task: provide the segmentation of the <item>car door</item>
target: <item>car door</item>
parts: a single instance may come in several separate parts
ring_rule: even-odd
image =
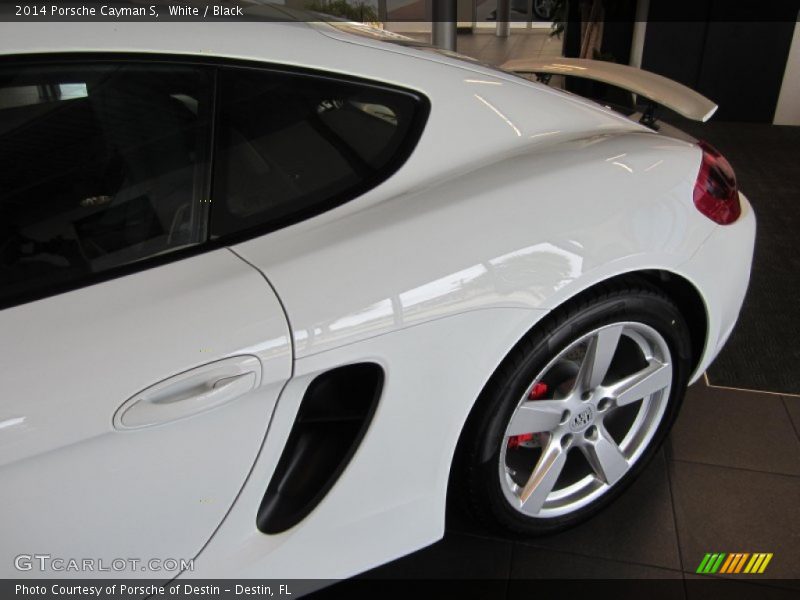
[[[292,372],[289,330],[279,301],[263,276],[218,241],[208,240],[212,104],[215,70],[202,66],[155,61],[48,58],[7,61],[0,70],[0,479],[0,577],[75,575],[172,576],[187,567],[220,524],[246,478],[263,441],[277,396]]]

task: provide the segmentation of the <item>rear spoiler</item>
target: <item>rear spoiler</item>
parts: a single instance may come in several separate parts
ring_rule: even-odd
[[[622,88],[672,110],[689,119],[705,122],[712,116],[718,107],[715,103],[688,87],[660,75],[634,67],[610,62],[585,59],[567,58],[532,58],[530,59],[513,59],[501,65],[502,69],[520,74],[555,75],[565,75],[599,81]]]

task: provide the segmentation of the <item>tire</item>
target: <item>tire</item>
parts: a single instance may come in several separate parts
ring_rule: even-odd
[[[518,534],[537,535],[566,529],[592,517],[619,496],[654,456],[669,431],[684,396],[691,365],[691,347],[686,324],[676,305],[658,290],[642,280],[631,278],[600,286],[561,307],[521,340],[490,379],[470,416],[459,445],[454,485],[473,517]]]

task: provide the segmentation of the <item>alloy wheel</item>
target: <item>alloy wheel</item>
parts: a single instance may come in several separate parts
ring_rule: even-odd
[[[673,380],[673,368],[668,344],[654,328],[639,322],[617,322],[597,328],[577,339],[557,354],[533,380],[519,401],[502,438],[499,462],[499,474],[502,491],[510,505],[527,516],[545,519],[569,514],[589,504],[607,492],[630,470],[652,441],[664,416]]]

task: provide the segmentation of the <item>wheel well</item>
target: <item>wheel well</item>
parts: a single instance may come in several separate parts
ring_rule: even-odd
[[[705,304],[700,293],[693,284],[681,276],[668,271],[658,270],[643,270],[625,273],[597,283],[569,299],[565,303],[571,303],[585,294],[592,292],[596,287],[638,277],[658,289],[674,302],[686,321],[691,342],[692,373],[696,369],[702,358],[706,344],[708,333],[708,319]]]
[[[634,273],[645,279],[651,284],[657,287],[664,293],[676,304],[687,323],[691,342],[692,362],[692,373],[697,368],[704,353],[708,335],[708,318],[705,304],[699,292],[692,283],[680,276],[666,271],[656,270],[650,270]]]
[[[693,284],[681,276],[663,270],[642,270],[623,274],[597,283],[567,300],[564,304],[570,304],[580,300],[581,296],[590,293],[598,287],[637,278],[658,289],[674,302],[686,321],[691,344],[691,373],[697,368],[704,353],[708,332],[708,318],[704,302],[699,292]],[[486,389],[511,354],[541,323],[537,323],[531,331],[526,333],[497,367],[474,404],[460,435],[453,458],[450,480],[448,487],[448,504],[450,505],[451,496],[449,489],[455,475],[462,468],[461,459],[463,453],[461,449],[464,438],[469,436],[470,425],[474,414]]]

